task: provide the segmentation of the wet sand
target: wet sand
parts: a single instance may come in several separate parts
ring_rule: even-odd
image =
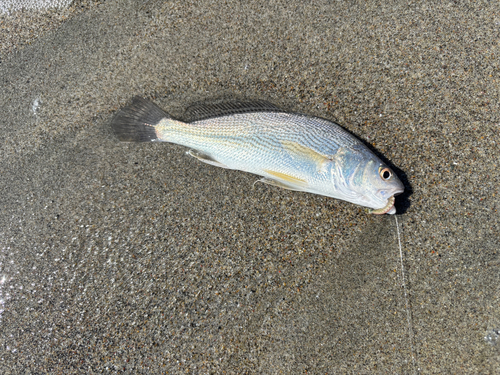
[[[500,112],[500,14],[495,4],[470,5],[389,3],[348,5],[341,2],[209,2],[80,3],[85,8],[47,19],[46,32],[2,48],[0,56],[0,299],[1,373],[289,373],[368,374],[405,373],[496,374],[500,366],[499,146]],[[242,97],[268,100],[288,110],[319,116],[338,122],[391,163],[406,185],[407,193],[397,198],[398,217],[368,215],[361,207],[332,199],[255,184],[256,176],[209,166],[187,156],[183,147],[166,144],[129,144],[117,142],[107,125],[114,112],[136,95],[148,98],[179,118],[190,103],[216,97]],[[51,18],[63,21],[50,27]]]

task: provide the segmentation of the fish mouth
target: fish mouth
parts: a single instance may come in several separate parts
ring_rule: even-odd
[[[396,211],[394,206],[395,200],[395,196],[393,196],[388,199],[387,204],[386,206],[380,209],[372,210],[369,211],[370,214],[374,214],[378,215],[387,214],[385,213],[394,214]]]

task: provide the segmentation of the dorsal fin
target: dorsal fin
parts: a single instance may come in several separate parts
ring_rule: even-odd
[[[215,117],[219,117],[239,113],[264,112],[281,112],[282,109],[264,100],[224,100],[210,103],[202,102],[195,103],[188,107],[182,117],[187,122],[192,122]]]

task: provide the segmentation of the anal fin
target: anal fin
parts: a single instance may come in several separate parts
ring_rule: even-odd
[[[222,168],[229,169],[233,169],[219,162],[208,155],[196,150],[188,150],[187,154],[193,157],[194,157],[200,161],[205,163],[208,164]]]

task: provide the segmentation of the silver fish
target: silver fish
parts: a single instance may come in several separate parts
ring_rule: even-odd
[[[359,140],[338,125],[323,119],[305,115],[285,112],[268,102],[238,102],[215,105],[200,105],[193,107],[191,111],[196,119],[189,122],[183,122],[173,118],[150,101],[136,96],[130,105],[120,110],[111,121],[112,128],[121,141],[164,141],[190,147],[188,154],[205,163],[224,168],[244,171],[262,176],[261,182],[287,189],[318,194],[343,200],[369,208],[373,214],[395,214],[394,196],[404,191],[404,186],[392,170],[386,165]]]

